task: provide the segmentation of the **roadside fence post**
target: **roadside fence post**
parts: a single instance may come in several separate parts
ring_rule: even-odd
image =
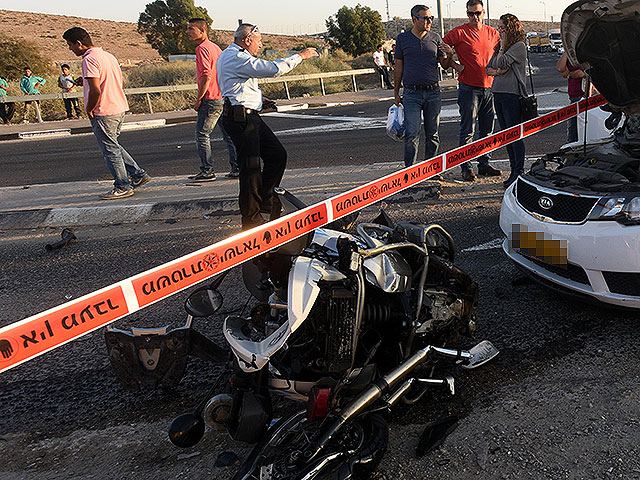
[[[323,96],[325,95],[325,90],[324,83],[322,78],[318,79],[320,80],[321,91]]]
[[[146,98],[149,110],[149,111],[152,115],[154,113],[153,110],[151,99],[149,93],[145,93]]]
[[[358,91],[356,81],[356,76],[354,75],[352,75],[352,80],[354,92],[356,92]]]
[[[283,81],[286,93],[287,99],[291,99],[289,90],[288,85],[286,81]]]
[[[43,123],[43,119],[42,119],[40,110],[39,105],[39,101],[34,101],[33,104],[35,108],[36,120],[37,118],[38,123]]]

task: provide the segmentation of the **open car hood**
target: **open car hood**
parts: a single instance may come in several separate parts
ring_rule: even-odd
[[[579,66],[589,75],[593,84],[604,96],[614,109],[623,111],[628,114],[640,114],[640,1],[598,0],[581,0],[568,6],[562,15],[561,26],[563,43],[570,62],[574,65]]]

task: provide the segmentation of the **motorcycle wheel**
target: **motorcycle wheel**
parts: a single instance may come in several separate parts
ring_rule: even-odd
[[[321,455],[310,463],[301,462],[302,453],[319,431],[320,421],[307,421],[305,410],[288,417],[281,419],[270,428],[265,439],[256,446],[232,480],[295,480],[304,478],[310,480],[367,480],[372,475],[385,452],[388,444],[388,425],[381,415],[373,414],[347,422],[333,437]]]

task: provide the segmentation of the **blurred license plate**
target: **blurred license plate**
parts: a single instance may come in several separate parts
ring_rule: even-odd
[[[540,232],[529,231],[525,225],[513,224],[511,234],[509,240],[509,249],[527,256],[532,257],[549,264],[556,265],[567,265],[568,251],[568,244],[567,240],[556,240],[551,238],[550,235]]]

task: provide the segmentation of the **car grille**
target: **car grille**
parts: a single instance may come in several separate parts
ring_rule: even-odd
[[[640,273],[610,272],[604,271],[603,275],[609,289],[612,293],[633,296],[640,296]]]
[[[579,197],[559,193],[553,194],[538,190],[536,187],[518,178],[517,189],[517,201],[523,208],[530,212],[537,213],[558,222],[568,222],[579,223],[585,220],[598,199],[593,197]],[[553,206],[548,209],[544,209],[540,206],[539,199],[544,196],[550,198],[553,202]]]
[[[554,274],[581,284],[590,285],[587,275],[583,268],[577,265],[569,263],[566,266],[550,264],[533,257],[520,253],[518,254],[540,267]]]

